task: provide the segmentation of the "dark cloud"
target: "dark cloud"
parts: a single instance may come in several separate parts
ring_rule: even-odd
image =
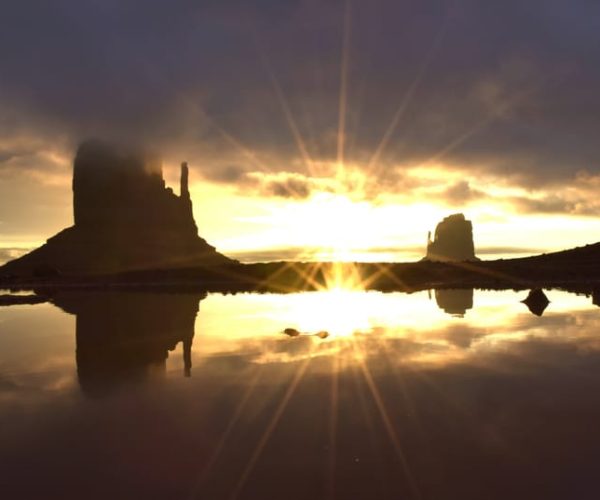
[[[221,168],[217,168],[204,172],[204,178],[211,181],[220,183],[235,184],[239,183],[244,184],[250,181],[248,177],[247,178],[248,171],[243,167],[236,165],[227,165]]]
[[[257,161],[306,174],[306,159],[332,159],[336,158],[344,2],[303,0],[246,2],[109,0],[102,2],[22,0],[3,7],[3,29],[0,35],[0,103],[4,111],[0,124],[1,140],[18,130],[29,136],[72,145],[89,134],[149,140],[172,156],[206,159],[199,167],[210,171],[206,177],[219,182],[242,183],[244,172],[231,166],[250,150]],[[581,170],[598,173],[600,114],[600,3],[586,1],[508,0],[492,5],[478,1],[424,0],[351,2],[345,159],[367,164],[380,144],[380,189],[395,188],[386,181],[386,168],[396,164],[417,164],[430,160],[456,165],[472,178],[484,170],[529,187],[560,185]],[[296,178],[267,188],[273,195],[305,197],[311,190]],[[447,191],[449,197],[474,196],[467,179]],[[19,152],[1,150],[3,164]],[[554,207],[541,204],[538,211],[554,211]]]
[[[302,175],[288,172],[281,172],[275,175],[249,171],[242,167],[234,165],[229,165],[222,167],[218,167],[203,170],[204,178],[211,181],[219,183],[230,184],[236,187],[238,191],[248,195],[255,195],[296,199],[304,199],[309,197],[315,188],[319,185],[318,181]]]
[[[459,205],[467,203],[475,199],[480,199],[488,196],[487,194],[470,186],[469,182],[465,181],[459,181],[446,189],[442,194],[442,198],[449,204]]]
[[[287,177],[287,178],[272,180],[267,182],[264,188],[264,193],[279,197],[299,199],[308,198],[312,192],[311,183],[305,178],[297,176]]]
[[[584,216],[596,216],[600,215],[600,204],[595,200],[593,196],[587,196],[584,192],[575,198],[569,198],[559,195],[547,195],[540,198],[512,197],[510,200],[514,207],[520,212],[541,214],[564,214]]]

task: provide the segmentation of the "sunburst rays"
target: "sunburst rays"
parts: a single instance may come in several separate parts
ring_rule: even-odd
[[[414,498],[421,498],[420,490],[411,470],[408,458],[400,440],[398,435],[396,426],[388,411],[380,390],[369,368],[365,354],[360,352],[361,346],[354,339],[353,348],[356,352],[355,359],[374,403],[385,431],[400,463],[403,474]]]
[[[359,326],[354,323],[344,335],[334,336],[330,341],[351,346],[344,354],[335,349],[331,355],[327,432],[327,482],[326,487],[328,498],[335,498],[336,492],[335,480],[338,463],[339,421],[345,416],[340,413],[341,371],[351,369],[355,379],[368,392],[360,394],[359,403],[368,431],[373,434],[381,429],[394,451],[401,472],[400,477],[415,498],[420,498],[419,485],[411,470],[410,457],[401,437],[400,424],[388,408],[383,391],[371,369],[362,341],[355,334]],[[288,262],[281,265],[270,278],[278,291],[287,292],[305,289],[328,291],[332,301],[323,305],[332,314],[345,314],[352,321],[354,317],[347,312],[354,306],[347,297],[338,292],[367,289],[383,277],[401,289],[411,291],[410,286],[387,264],[374,264],[375,271],[364,277],[359,266],[338,262],[305,264]],[[446,34],[445,24],[432,40],[423,61],[400,99],[382,136],[375,146],[366,164],[362,166],[366,182],[377,182],[382,170],[382,158],[408,108],[412,103]],[[348,143],[347,122],[350,106],[349,101],[352,9],[350,2],[345,2],[343,13],[339,78],[338,119],[335,146],[337,188],[344,187],[347,163],[352,161],[347,155],[346,147]],[[240,497],[304,377],[312,359],[310,355],[297,362],[295,371],[284,392],[260,435],[231,490],[230,499],[235,500]],[[298,154],[309,176],[316,175],[315,161],[293,111],[293,106],[257,36],[256,45],[260,59]],[[223,434],[198,481],[203,481],[211,471],[222,451],[234,427],[240,423],[241,416],[249,404],[258,380],[257,374],[242,396]],[[487,126],[497,117],[496,112],[478,122],[468,131],[460,134],[430,157],[430,161],[437,161]],[[269,171],[269,167],[259,160],[257,153],[246,146],[237,138],[213,122],[219,133],[260,171]],[[483,269],[475,263],[453,263],[476,273],[486,273],[521,284],[518,279]],[[402,379],[396,374],[403,402],[412,414],[416,410]],[[278,284],[278,278],[290,271],[297,279],[291,284]],[[513,96],[506,105],[516,105],[526,93]],[[377,423],[369,413],[367,396],[377,417]],[[349,365],[344,365],[349,353]],[[375,455],[382,450],[372,449]]]
[[[337,352],[334,351],[331,361],[331,388],[330,397],[328,435],[329,433],[328,446],[329,451],[328,464],[327,496],[330,500],[335,498],[335,480],[337,457],[337,444],[338,430],[339,408],[339,381],[340,359]]]
[[[344,164],[345,149],[346,129],[347,98],[348,84],[348,71],[350,47],[351,13],[349,0],[345,5],[344,13],[341,62],[340,67],[340,85],[339,102],[338,123],[337,146],[337,164],[343,168]]]
[[[259,364],[255,370],[255,374],[247,385],[241,398],[223,433],[210,457],[202,469],[189,495],[189,500],[195,499],[201,486],[209,476],[222,453],[228,441],[231,434],[245,411],[250,400],[254,393],[262,373],[263,366]]]
[[[290,400],[294,394],[306,371],[311,360],[308,356],[305,360],[298,364],[298,367],[284,395],[279,403],[254,449],[252,454],[240,475],[238,480],[229,496],[230,500],[235,500],[239,497],[246,483],[270,438],[278,424]]]

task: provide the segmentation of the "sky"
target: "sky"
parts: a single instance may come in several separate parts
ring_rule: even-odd
[[[3,6],[0,52],[0,262],[36,246],[72,222],[71,165],[78,142],[93,137],[148,145],[161,152],[166,183],[177,188],[179,162],[188,160],[195,217],[202,236],[224,253],[245,261],[296,258],[336,258],[360,260],[415,260],[424,255],[427,234],[445,216],[460,211],[473,221],[476,250],[481,258],[512,257],[600,241],[600,140],[600,3],[592,0],[504,0],[500,3],[471,0],[270,0],[240,1],[23,0]]]

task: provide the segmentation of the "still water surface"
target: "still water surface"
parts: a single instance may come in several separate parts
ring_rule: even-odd
[[[545,498],[591,499],[600,497],[600,310],[590,298],[557,291],[546,292],[551,302],[541,316],[533,315],[521,301],[527,293],[459,290],[414,294],[336,291],[279,295],[265,294],[216,295],[129,293],[66,293],[55,297],[52,304],[0,308],[0,490],[3,498],[394,499],[398,498],[465,499]]]

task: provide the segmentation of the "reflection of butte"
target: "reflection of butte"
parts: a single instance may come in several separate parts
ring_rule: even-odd
[[[448,314],[454,316],[463,317],[468,309],[472,309],[473,305],[473,289],[435,289],[435,297],[438,307]]]
[[[90,395],[103,394],[125,382],[145,379],[149,375],[165,372],[168,352],[174,350],[178,343],[183,342],[184,375],[191,376],[191,348],[193,340],[195,319],[199,308],[199,301],[205,296],[201,294],[145,293],[141,292],[86,292],[82,293],[61,293],[53,298],[52,302],[67,312],[76,315],[76,357],[79,383],[83,391]]]

